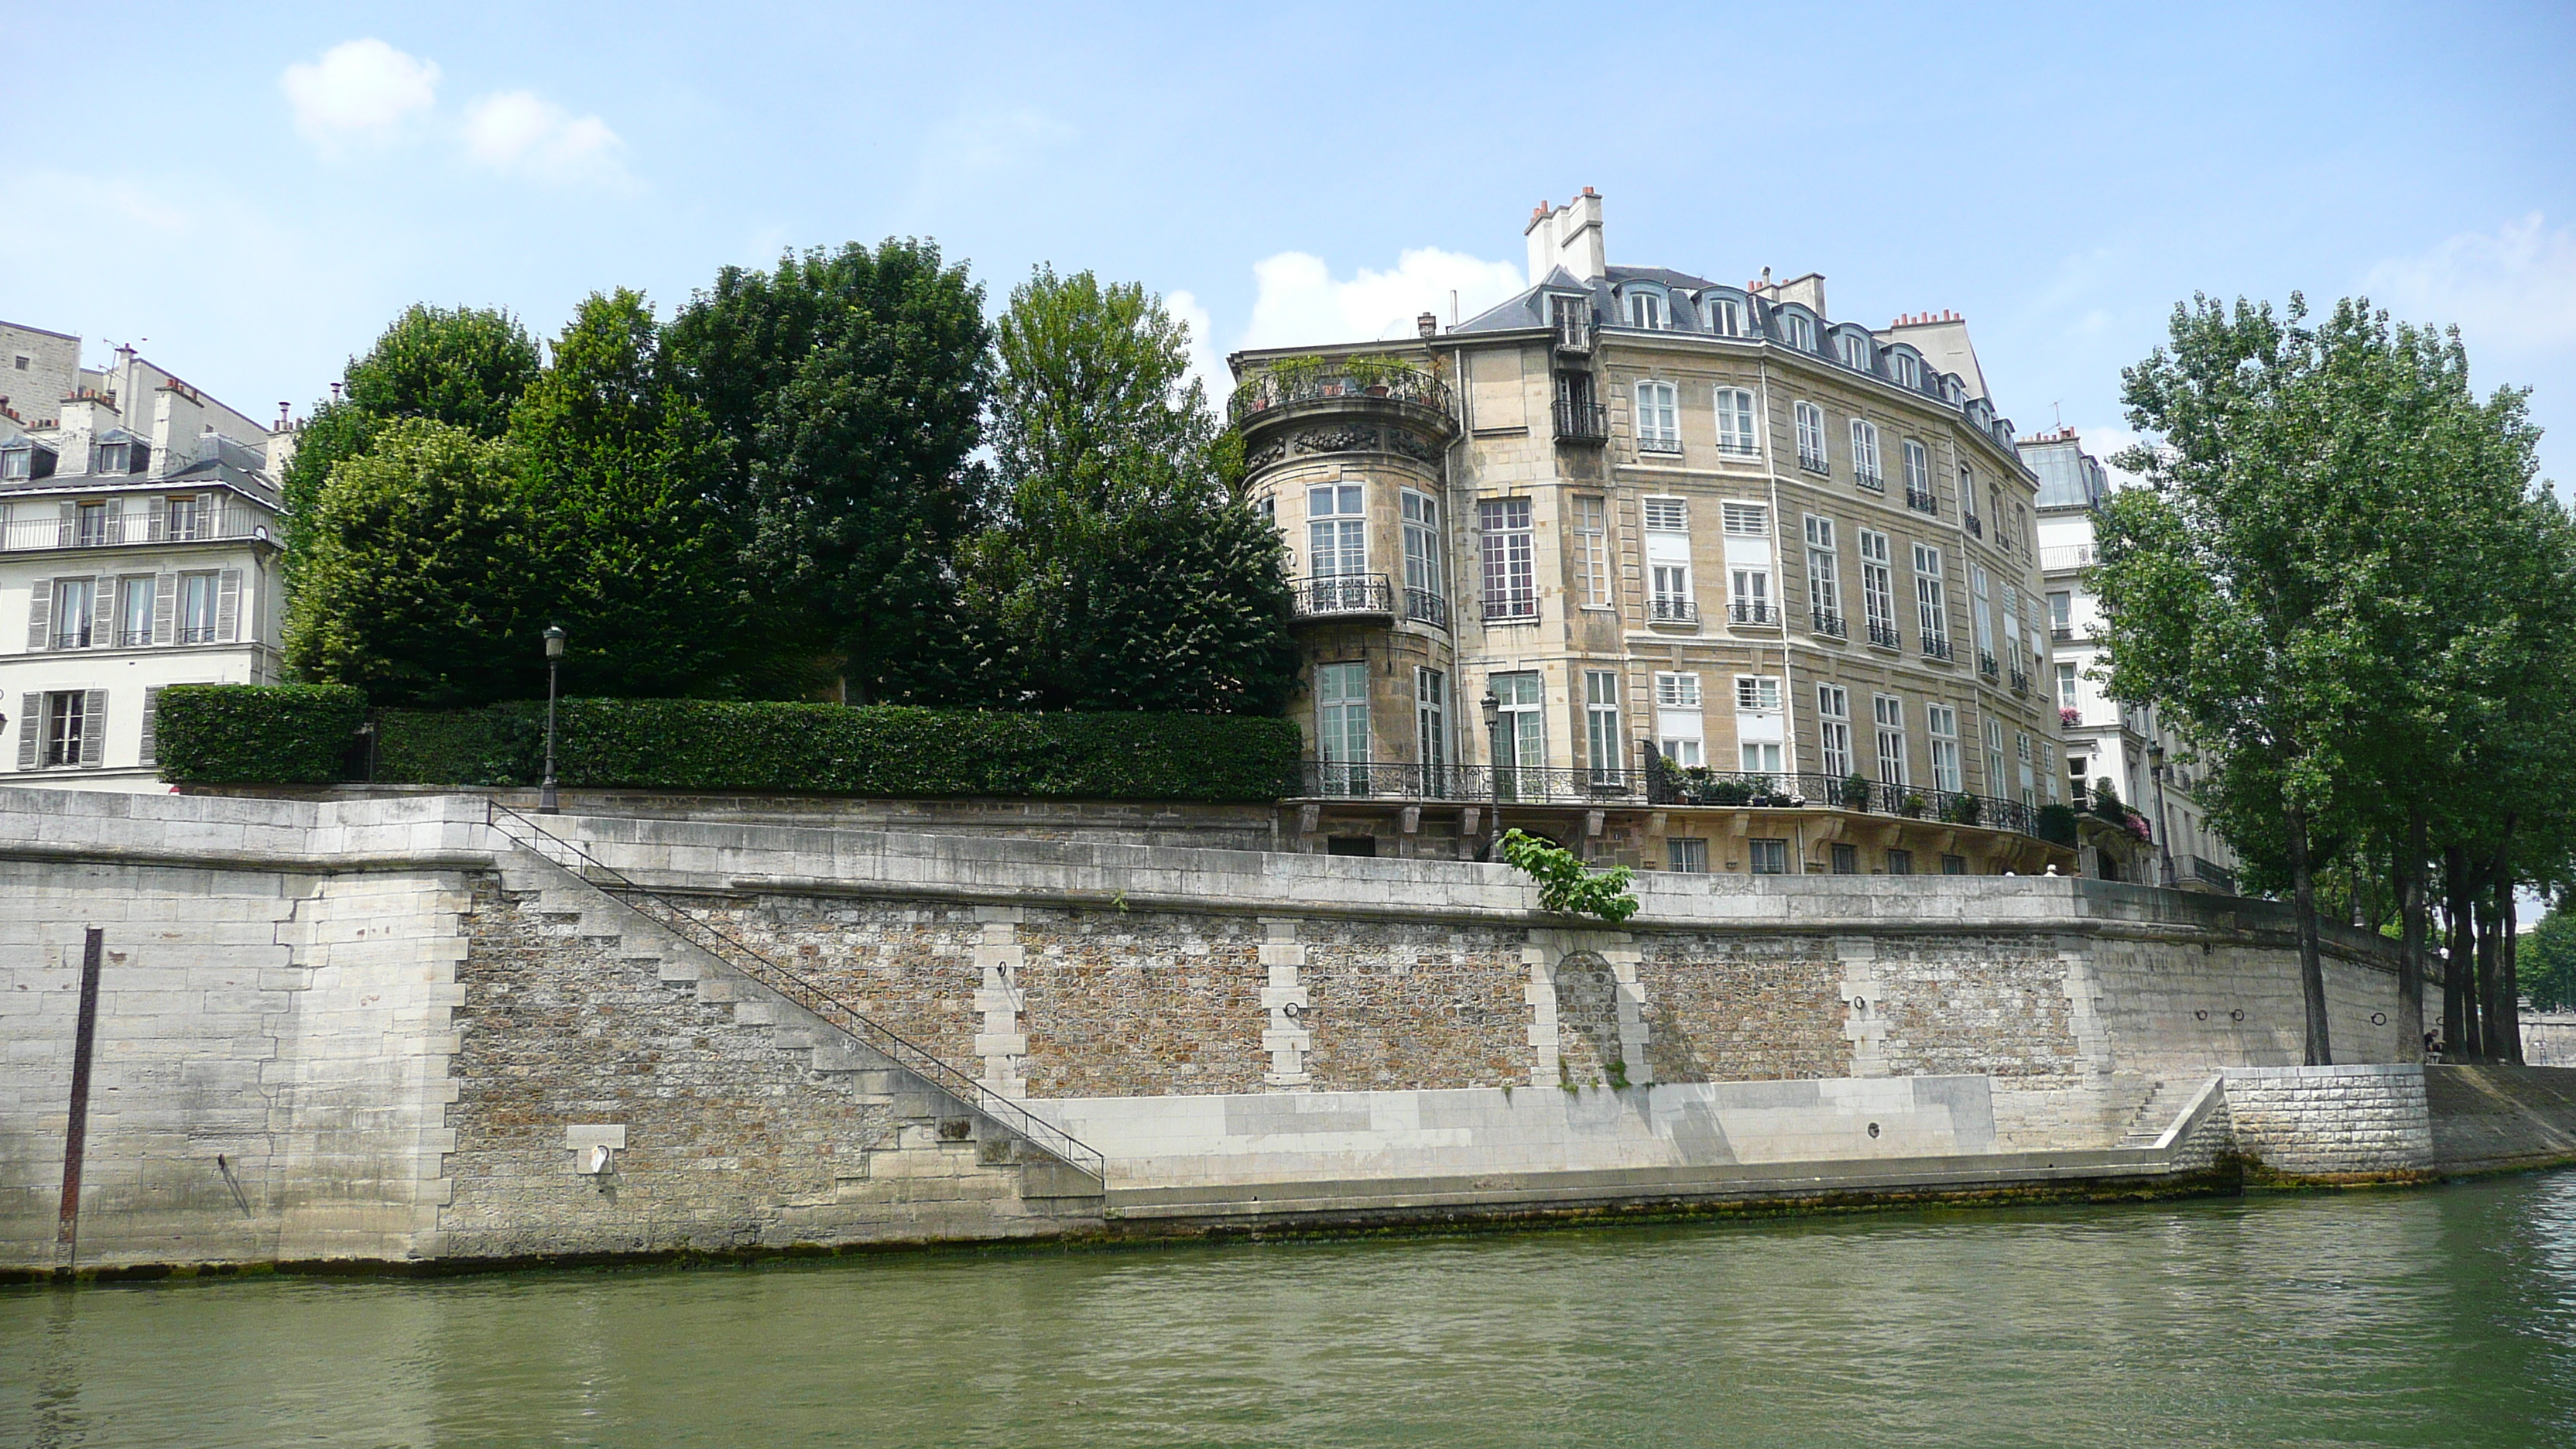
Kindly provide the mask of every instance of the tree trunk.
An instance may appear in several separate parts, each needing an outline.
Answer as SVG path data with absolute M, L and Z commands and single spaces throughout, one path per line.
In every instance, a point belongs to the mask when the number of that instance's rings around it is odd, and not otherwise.
M 2399 1037 L 2397 1062 L 2422 1061 L 2424 1026 L 2423 999 L 2423 956 L 2426 945 L 2426 824 L 2420 809 L 2410 811 L 2407 830 L 2394 862 L 2401 917 L 2401 952 L 2396 1019 Z
M 2469 930 L 2471 887 L 2465 847 L 2454 844 L 2445 848 L 2445 1037 L 2448 1053 L 2456 1059 L 2476 1059 L 2480 1054 L 2472 988 L 2475 976 Z
M 2329 1066 L 2332 1061 L 2316 911 L 2315 884 L 2308 854 L 2307 825 L 2303 808 L 2293 805 L 2286 812 L 2288 854 L 2293 883 L 2295 920 L 2305 1023 L 2304 1065 Z
M 2493 1061 L 2520 1063 L 2518 1008 L 2509 957 L 2514 909 L 2514 873 L 2511 867 L 2511 837 L 2516 818 L 2508 812 L 2491 871 L 2492 905 L 2487 909 L 2489 942 L 2481 954 L 2486 989 L 2486 1044 Z
M 2497 961 L 2496 914 L 2491 897 L 2481 881 L 2482 887 L 2473 905 L 2476 973 L 2476 998 L 2480 1023 L 2480 1042 L 2483 1060 L 2499 1061 L 2505 1059 L 2504 1047 L 2498 1027 L 2500 1016 L 2496 1001 L 2499 970 Z
M 2508 1060 L 2517 1065 L 2525 1064 L 2519 1021 L 2519 994 L 2517 960 L 2518 932 L 2517 927 L 2518 903 L 2509 880 L 2502 890 L 2503 905 L 2501 918 L 2502 932 L 2501 958 L 2504 1008 L 2502 1019 L 2502 1029 L 2509 1047 Z

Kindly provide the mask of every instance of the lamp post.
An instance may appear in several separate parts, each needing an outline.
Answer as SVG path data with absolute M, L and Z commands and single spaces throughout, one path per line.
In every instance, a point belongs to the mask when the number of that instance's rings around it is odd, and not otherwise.
M 2162 884 L 2170 887 L 2176 884 L 2175 862 L 2171 853 L 2164 784 L 2166 768 L 2164 747 L 2160 739 L 2150 743 L 2148 751 L 2151 775 L 2155 788 L 2157 815 L 2154 824 L 2155 839 L 2161 860 Z
M 566 632 L 560 625 L 549 625 L 542 631 L 549 677 L 545 769 L 540 793 L 539 812 L 549 814 L 558 813 L 559 805 L 556 776 L 556 713 L 559 663 L 564 651 Z
M 1490 823 L 1484 858 L 1492 860 L 1500 835 L 1501 776 L 1503 756 L 1500 728 L 1502 701 L 1489 689 L 1482 699 L 1481 708 L 1488 732 L 1489 760 Z

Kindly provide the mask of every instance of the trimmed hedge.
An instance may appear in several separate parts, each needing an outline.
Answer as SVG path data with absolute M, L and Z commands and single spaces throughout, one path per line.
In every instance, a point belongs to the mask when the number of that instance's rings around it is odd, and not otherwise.
M 972 796 L 1265 802 L 1296 793 L 1301 738 L 1295 724 L 1276 718 L 1171 714 L 941 711 L 905 707 L 663 700 L 571 699 L 558 706 L 558 781 L 565 786 L 908 797 Z M 541 778 L 544 746 L 542 705 L 512 704 L 472 712 L 380 711 L 370 777 L 381 783 L 527 785 Z M 203 741 L 188 760 L 243 758 L 250 772 L 179 774 L 169 763 L 182 758 L 165 732 L 163 756 L 169 779 L 318 783 L 336 780 L 364 703 L 353 689 L 215 687 L 239 696 L 329 696 L 342 702 L 336 741 L 323 764 L 298 755 L 296 773 L 279 773 L 256 739 L 233 744 L 228 731 L 260 734 L 287 704 L 249 704 L 191 727 Z
M 155 725 L 158 768 L 164 780 L 210 783 L 322 784 L 339 780 L 367 706 L 362 691 L 343 686 L 176 685 L 160 692 Z

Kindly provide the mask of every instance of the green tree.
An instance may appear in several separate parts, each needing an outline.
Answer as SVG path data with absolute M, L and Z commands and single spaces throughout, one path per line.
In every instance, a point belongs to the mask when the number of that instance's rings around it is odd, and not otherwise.
M 508 448 L 457 426 L 426 419 L 404 419 L 385 424 L 371 449 L 336 466 L 311 512 L 309 555 L 288 615 L 287 662 L 307 681 L 355 686 L 379 704 L 468 705 L 542 692 L 544 601 L 535 583 L 547 562 L 536 509 Z
M 2521 985 L 2534 1006 L 2548 1010 L 2576 1009 L 2576 915 L 2563 900 L 2543 917 L 2523 943 Z
M 760 618 L 788 646 L 835 659 L 854 701 L 944 697 L 957 692 L 959 659 L 951 555 L 980 519 L 985 483 L 970 458 L 981 440 L 981 411 L 992 366 L 982 290 L 927 242 L 888 240 L 872 251 L 858 244 L 783 257 L 773 272 L 727 268 L 674 317 L 666 332 L 674 371 L 717 432 L 724 460 L 711 496 L 744 553 Z
M 996 332 L 999 363 L 990 430 L 1002 489 L 998 520 L 962 554 L 963 612 L 977 665 L 976 696 L 1014 707 L 1238 713 L 1274 713 L 1293 686 L 1297 655 L 1288 632 L 1290 600 L 1277 531 L 1237 499 L 1228 485 L 1228 451 L 1198 384 L 1188 378 L 1188 330 L 1138 284 L 1102 286 L 1089 271 L 1063 278 L 1044 268 L 1015 291 Z

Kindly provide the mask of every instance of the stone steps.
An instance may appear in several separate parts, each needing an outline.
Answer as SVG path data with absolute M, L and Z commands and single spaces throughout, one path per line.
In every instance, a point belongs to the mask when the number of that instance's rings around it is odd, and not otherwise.
M 2170 1124 L 2170 1117 L 2181 1105 L 2162 1078 L 2146 1083 L 2145 1096 L 2130 1115 L 2123 1132 L 2115 1145 L 2122 1148 L 2152 1148 Z

